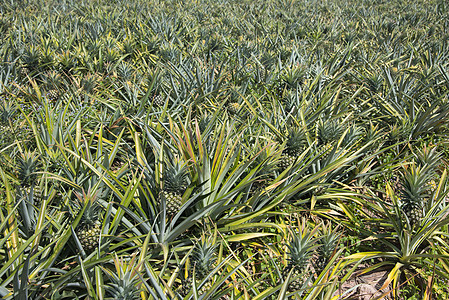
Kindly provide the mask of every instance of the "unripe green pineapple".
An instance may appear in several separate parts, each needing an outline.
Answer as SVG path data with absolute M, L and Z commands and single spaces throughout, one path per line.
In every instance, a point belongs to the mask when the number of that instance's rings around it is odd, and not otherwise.
M 429 180 L 429 174 L 427 173 L 427 169 L 418 167 L 415 165 L 411 165 L 404 173 L 400 190 L 400 204 L 403 211 L 407 216 L 411 226 L 420 224 L 424 214 L 424 207 L 428 199 L 429 191 L 429 186 L 426 184 Z
M 230 102 L 228 106 L 228 110 L 231 114 L 235 114 L 234 115 L 238 113 L 241 107 L 241 105 L 237 102 L 232 102 L 231 103 Z
M 319 153 L 318 152 L 319 157 L 322 161 L 326 160 L 328 158 L 331 151 L 332 145 L 332 143 L 327 143 L 318 147 L 320 148 L 318 149 Z
M 326 145 L 328 144 L 339 140 L 343 132 L 343 128 L 342 127 L 338 122 L 337 120 L 329 120 L 325 121 L 321 120 L 318 122 L 317 129 L 317 136 L 319 145 Z
M 282 170 L 284 170 L 295 163 L 297 157 L 287 154 L 283 154 L 281 157 L 279 164 L 279 168 Z
M 22 187 L 28 187 L 35 184 L 37 179 L 37 175 L 36 172 L 40 164 L 39 160 L 39 156 L 32 152 L 27 152 L 21 155 L 18 159 L 18 167 L 17 165 L 18 173 L 18 178 Z
M 182 205 L 182 195 L 176 192 L 172 192 L 164 190 L 160 193 L 162 194 L 159 196 L 164 198 L 166 203 L 167 209 L 166 211 L 168 215 L 175 215 L 179 210 Z
M 438 183 L 433 179 L 432 179 L 428 181 L 427 184 L 430 193 L 434 193 L 437 189 L 438 187 Z
M 77 235 L 84 250 L 88 252 L 90 252 L 95 248 L 98 243 L 98 237 L 100 236 L 101 232 L 101 224 L 98 222 L 96 222 L 92 225 L 84 225 L 79 231 L 78 229 Z
M 178 290 L 178 292 L 182 297 L 186 297 L 192 288 L 193 284 L 193 278 L 189 276 L 181 279 L 181 284 Z
M 20 68 L 20 75 L 22 78 L 26 78 L 30 73 L 30 69 L 27 67 L 24 67 Z
M 294 269 L 293 274 L 292 272 L 291 280 L 288 286 L 288 290 L 289 292 L 293 292 L 297 291 L 301 289 L 304 283 L 301 277 L 302 273 L 303 270 L 291 264 L 289 264 L 283 269 L 282 274 L 283 278 L 287 277 L 291 269 Z
M 182 267 L 181 265 L 179 275 L 180 273 L 180 278 L 181 282 L 177 289 L 177 293 L 183 298 L 186 297 L 191 290 L 193 285 L 193 277 L 191 276 L 190 267 L 190 261 L 188 257 L 184 265 Z
M 179 210 L 182 205 L 182 196 L 187 188 L 188 185 L 186 167 L 179 162 L 174 165 L 167 164 L 167 166 L 163 173 L 163 189 L 159 196 L 161 202 L 165 200 L 166 209 L 166 213 L 171 216 L 175 215 Z
M 153 100 L 153 105 L 157 107 L 163 107 L 165 103 L 164 99 L 161 93 L 158 93 L 154 95 Z
M 286 143 L 285 148 L 278 165 L 281 170 L 285 170 L 289 166 L 294 164 L 297 158 L 302 152 L 304 149 L 305 141 L 306 141 L 304 132 L 297 128 L 295 129 L 289 130 L 289 132 Z
M 274 95 L 277 99 L 282 100 L 285 96 L 287 88 L 287 84 L 282 79 L 280 82 L 276 83 L 276 84 L 274 87 Z
M 411 225 L 413 226 L 419 224 L 421 221 L 424 215 L 423 211 L 423 207 L 417 204 L 408 204 L 404 205 L 403 206 L 403 210 L 404 212 L 407 216 Z
M 329 262 L 333 255 L 338 245 L 338 241 L 342 233 L 337 233 L 337 228 L 333 230 L 329 229 L 332 225 L 330 222 L 327 226 L 323 224 L 323 234 L 320 238 L 320 244 L 317 249 L 317 258 L 315 262 L 315 270 L 317 276 L 323 271 Z
M 56 89 L 52 89 L 48 91 L 46 95 L 48 100 L 52 102 L 54 102 L 58 100 L 60 96 L 60 94 L 58 90 Z
M 305 229 L 298 234 L 294 234 L 292 239 L 287 246 L 289 250 L 289 262 L 287 266 L 283 271 L 283 276 L 287 276 L 291 269 L 294 269 L 293 273 L 291 278 L 293 279 L 289 284 L 289 291 L 293 292 L 299 290 L 302 286 L 304 282 L 304 272 L 312 256 L 313 251 L 316 246 L 314 246 L 312 237 L 312 233 Z
M 207 276 L 212 269 L 214 264 L 216 261 L 216 253 L 215 253 L 217 246 L 214 242 L 208 240 L 203 236 L 201 240 L 196 243 L 192 252 L 191 257 L 191 262 L 195 269 L 195 274 L 196 278 L 200 280 Z
M 83 191 L 83 194 L 75 193 L 77 200 L 74 204 L 76 212 L 80 213 L 85 206 L 84 212 L 81 218 L 76 230 L 76 234 L 85 252 L 92 252 L 98 244 L 99 237 L 101 233 L 101 224 L 99 220 L 101 207 L 97 199 L 97 194 L 91 195 L 89 191 L 86 195 Z
M 18 191 L 18 195 L 22 195 L 27 198 L 29 202 L 35 204 L 35 205 L 39 204 L 42 200 L 43 199 L 42 192 L 41 188 L 38 186 L 26 186 L 28 187 L 24 187 L 18 188 L 17 193 Z

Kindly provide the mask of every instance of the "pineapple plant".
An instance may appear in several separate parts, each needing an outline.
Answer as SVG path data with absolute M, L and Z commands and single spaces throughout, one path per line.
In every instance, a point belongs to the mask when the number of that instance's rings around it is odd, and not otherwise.
M 163 188 L 159 196 L 159 200 L 161 204 L 165 200 L 166 209 L 166 213 L 171 216 L 174 216 L 179 210 L 182 205 L 182 196 L 187 188 L 188 184 L 187 177 L 188 179 L 187 168 L 179 161 L 172 165 L 168 163 L 163 172 Z
M 98 240 L 101 233 L 101 224 L 99 220 L 100 214 L 101 205 L 97 200 L 98 193 L 93 194 L 89 191 L 86 195 L 83 190 L 83 194 L 75 193 L 77 199 L 74 204 L 76 212 L 80 213 L 84 207 L 84 211 L 76 230 L 76 234 L 84 251 L 88 253 L 92 252 L 98 244 Z

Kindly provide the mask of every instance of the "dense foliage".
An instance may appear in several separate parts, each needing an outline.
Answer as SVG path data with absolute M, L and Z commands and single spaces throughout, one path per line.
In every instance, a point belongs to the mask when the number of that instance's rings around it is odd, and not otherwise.
M 342 0 L 197 0 L 107 0 L 85 1 L 63 0 L 0 1 L 0 126 L 0 298 L 5 299 L 344 299 L 363 293 L 354 278 L 366 274 L 388 274 L 375 286 L 376 296 L 400 299 L 448 299 L 449 270 L 448 219 L 449 210 L 447 169 L 449 100 L 449 4 L 443 0 L 394 1 Z

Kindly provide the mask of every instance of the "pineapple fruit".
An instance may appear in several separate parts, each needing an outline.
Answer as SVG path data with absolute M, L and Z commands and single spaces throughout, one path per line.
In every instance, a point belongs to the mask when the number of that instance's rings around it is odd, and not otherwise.
M 332 146 L 334 142 L 339 140 L 343 132 L 343 128 L 338 123 L 336 120 L 330 121 L 322 121 L 322 120 L 318 123 L 317 130 L 317 136 L 319 148 L 319 152 L 321 156 L 320 159 L 325 160 L 329 154 L 329 150 Z
M 60 95 L 59 91 L 56 89 L 52 89 L 48 91 L 46 95 L 47 99 L 51 102 L 55 102 L 56 101 L 59 99 Z
M 35 184 L 37 179 L 37 176 L 36 172 L 38 168 L 39 164 L 39 156 L 32 152 L 27 152 L 21 155 L 18 159 L 18 163 L 17 167 L 18 171 L 18 178 L 22 187 L 29 187 Z
M 175 165 L 168 165 L 163 175 L 163 188 L 159 196 L 159 201 L 161 202 L 165 199 L 166 211 L 169 216 L 174 216 L 179 210 L 182 205 L 182 196 L 187 188 L 187 176 L 186 167 L 177 162 Z
M 279 164 L 279 169 L 284 170 L 294 164 L 297 158 L 301 153 L 304 149 L 305 141 L 305 136 L 304 132 L 303 132 L 298 129 L 290 130 L 288 135 L 284 153 L 282 155 Z
M 400 197 L 400 204 L 401 208 L 407 217 L 409 222 L 412 227 L 421 223 L 421 220 L 424 215 L 424 208 L 428 198 L 431 187 L 427 183 L 429 181 L 429 175 L 424 168 L 419 167 L 413 164 L 409 169 L 405 170 L 402 180 L 402 183 L 399 191 Z
M 75 209 L 79 212 L 85 207 L 84 212 L 80 220 L 80 222 L 76 230 L 76 234 L 85 252 L 92 252 L 98 244 L 98 240 L 101 233 L 101 223 L 99 222 L 100 210 L 101 206 L 97 200 L 97 194 L 92 195 L 89 191 L 87 194 L 83 193 L 84 194 L 75 193 L 77 200 L 75 203 Z
M 232 114 L 234 115 L 238 113 L 241 107 L 241 105 L 237 102 L 233 102 L 229 103 L 228 107 L 228 111 Z
M 165 103 L 164 99 L 161 93 L 158 93 L 153 96 L 153 105 L 157 107 L 163 107 Z
M 317 277 L 323 272 L 333 255 L 338 245 L 338 242 L 340 238 L 341 234 L 337 232 L 338 228 L 331 230 L 330 229 L 332 225 L 330 222 L 327 226 L 323 224 L 323 234 L 320 238 L 320 243 L 317 249 L 317 257 L 315 261 L 315 265 L 314 266 Z
M 288 290 L 291 292 L 293 292 L 301 289 L 304 283 L 305 272 L 307 265 L 311 260 L 313 251 L 315 247 L 313 243 L 312 237 L 312 233 L 305 230 L 304 231 L 293 235 L 293 238 L 287 246 L 289 251 L 289 263 L 284 269 L 282 273 L 283 277 L 285 278 L 293 268 L 293 272 L 291 277 L 292 281 L 289 283 Z

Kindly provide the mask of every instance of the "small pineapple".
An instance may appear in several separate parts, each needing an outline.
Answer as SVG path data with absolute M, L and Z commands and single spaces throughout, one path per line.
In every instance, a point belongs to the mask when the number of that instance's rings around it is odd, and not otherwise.
M 35 184 L 37 179 L 37 175 L 36 172 L 40 164 L 39 160 L 39 156 L 32 152 L 27 152 L 21 155 L 18 159 L 18 167 L 17 165 L 18 173 L 18 178 L 22 187 L 29 187 Z
M 160 201 L 165 200 L 166 208 L 166 213 L 171 216 L 175 215 L 179 210 L 182 205 L 182 197 L 188 185 L 186 167 L 177 162 L 175 165 L 168 165 L 163 175 L 163 189 L 160 194 Z
M 326 121 L 320 120 L 317 127 L 317 136 L 319 145 L 325 145 L 339 140 L 343 132 L 343 129 L 341 125 L 335 120 L 330 120 Z
M 280 170 L 284 170 L 291 165 L 293 165 L 298 157 L 304 149 L 305 141 L 305 134 L 299 129 L 290 130 L 287 138 L 286 147 L 281 157 L 279 164 Z
M 234 114 L 232 115 L 238 114 L 239 110 L 240 110 L 241 106 L 238 102 L 233 102 L 229 103 L 228 107 L 228 111 L 232 114 Z
M 49 101 L 54 102 L 58 100 L 60 96 L 60 94 L 58 90 L 56 89 L 52 89 L 47 92 L 46 96 Z
M 212 269 L 214 264 L 216 261 L 216 251 L 217 245 L 212 241 L 208 240 L 203 236 L 201 240 L 196 243 L 192 252 L 191 257 L 191 262 L 195 269 L 195 274 L 196 278 L 200 280 L 207 276 Z
M 289 261 L 288 265 L 284 268 L 283 273 L 284 279 L 292 269 L 294 270 L 291 279 L 293 279 L 290 283 L 288 288 L 290 292 L 296 291 L 301 289 L 304 283 L 304 275 L 307 265 L 311 259 L 313 251 L 315 247 L 313 243 L 314 241 L 312 238 L 312 232 L 310 232 L 306 229 L 304 229 L 298 233 L 300 234 L 294 234 L 293 238 L 287 246 L 289 250 Z
M 341 235 L 342 234 L 337 232 L 338 228 L 334 229 L 335 230 L 330 230 L 331 222 L 327 226 L 323 224 L 323 234 L 320 238 L 320 244 L 317 250 L 317 258 L 315 262 L 315 270 L 318 277 L 324 270 L 329 261 L 332 257 L 337 246 L 338 246 L 338 242 Z
M 22 78 L 26 78 L 31 73 L 29 68 L 27 67 L 24 67 L 20 68 L 20 77 Z
M 158 93 L 153 96 L 153 105 L 157 107 L 163 107 L 165 103 L 164 99 L 161 93 Z
M 181 283 L 178 288 L 177 291 L 183 298 L 186 297 L 191 290 L 193 285 L 193 278 L 189 272 L 189 268 L 186 266 L 180 267 Z M 188 264 L 186 261 L 186 265 Z
M 274 95 L 276 98 L 277 99 L 281 100 L 285 97 L 288 85 L 287 84 L 287 83 L 282 80 L 280 82 L 276 83 L 273 89 Z
M 429 191 L 429 186 L 426 184 L 429 180 L 429 175 L 424 168 L 417 167 L 415 164 L 405 171 L 402 180 L 402 184 L 400 190 L 400 201 L 402 209 L 408 218 L 411 226 L 420 224 L 424 214 L 424 208 L 428 199 Z
M 83 191 L 83 194 L 75 193 L 77 200 L 75 203 L 75 208 L 79 213 L 85 206 L 85 209 L 78 226 L 76 232 L 76 234 L 85 252 L 92 252 L 98 244 L 98 240 L 101 233 L 101 224 L 99 221 L 100 210 L 101 206 L 97 200 L 97 193 L 91 195 L 89 191 L 86 195 Z
M 142 283 L 140 271 L 140 265 L 138 262 L 137 255 L 133 254 L 130 260 L 120 257 L 120 258 L 115 255 L 114 262 L 115 270 L 104 269 L 109 279 L 104 287 L 108 296 L 111 297 L 106 299 L 129 300 L 137 300 L 142 298 L 140 296 Z

